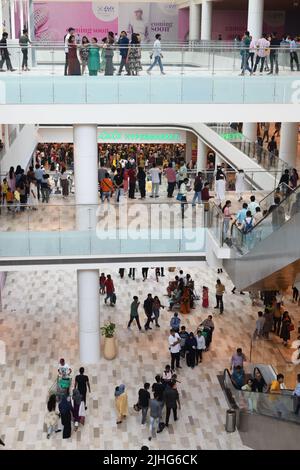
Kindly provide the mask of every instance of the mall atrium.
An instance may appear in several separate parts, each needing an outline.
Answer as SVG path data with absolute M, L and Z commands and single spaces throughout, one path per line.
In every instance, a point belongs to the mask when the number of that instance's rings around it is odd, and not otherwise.
M 0 301 L 0 450 L 86 450 L 135 451 L 146 445 L 150 451 L 251 450 L 299 450 L 300 406 L 300 151 L 299 131 L 300 113 L 300 2 L 293 0 L 185 0 L 162 1 L 0 0 Z

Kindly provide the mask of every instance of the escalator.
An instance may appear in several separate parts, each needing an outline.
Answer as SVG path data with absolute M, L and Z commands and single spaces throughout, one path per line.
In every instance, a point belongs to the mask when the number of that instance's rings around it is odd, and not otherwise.
M 237 289 L 250 291 L 279 290 L 285 289 L 294 284 L 300 272 L 300 244 L 299 239 L 300 217 L 300 186 L 294 190 L 284 195 L 279 205 L 275 206 L 272 211 L 266 211 L 262 219 L 249 233 L 245 234 L 234 224 L 232 225 L 230 242 L 231 252 L 230 258 L 223 261 L 223 265 Z M 271 202 L 278 192 L 274 190 L 268 197 Z
M 254 392 L 244 391 L 237 389 L 232 381 L 231 375 L 227 368 L 225 369 L 223 375 L 219 377 L 220 384 L 224 392 L 227 402 L 231 409 L 235 410 L 237 429 L 244 445 L 255 450 L 277 450 L 281 449 L 290 450 L 300 450 L 300 445 L 298 437 L 299 433 L 300 416 L 295 413 L 297 402 L 292 393 L 292 390 L 283 389 L 278 393 L 268 393 L 268 386 L 261 392 Z M 264 364 L 252 364 L 250 371 L 253 370 L 250 375 L 254 376 L 256 372 L 260 373 L 268 385 L 276 377 L 276 373 L 272 366 Z

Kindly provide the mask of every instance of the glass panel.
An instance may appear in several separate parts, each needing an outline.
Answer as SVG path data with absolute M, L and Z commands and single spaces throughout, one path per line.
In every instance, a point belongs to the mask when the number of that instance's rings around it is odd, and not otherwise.
M 251 250 L 259 243 L 270 235 L 275 231 L 279 230 L 281 226 L 287 222 L 299 209 L 300 186 L 293 191 L 289 187 L 287 193 L 285 187 L 276 190 L 264 200 L 262 202 L 266 208 L 264 217 L 249 233 L 245 234 L 236 225 L 232 225 L 231 242 L 238 251 L 244 254 Z M 270 211 L 270 205 L 274 204 L 274 199 L 277 195 L 281 201 L 279 205 L 275 205 L 273 209 Z M 267 207 L 267 206 L 271 201 L 271 204 Z

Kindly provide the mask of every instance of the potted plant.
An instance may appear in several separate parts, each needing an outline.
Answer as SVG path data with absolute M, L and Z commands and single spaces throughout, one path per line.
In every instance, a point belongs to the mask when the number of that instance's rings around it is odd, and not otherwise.
M 115 358 L 117 353 L 115 339 L 114 333 L 115 334 L 116 325 L 111 322 L 107 322 L 104 326 L 100 328 L 101 332 L 105 339 L 104 340 L 104 347 L 103 352 L 106 359 L 110 360 Z

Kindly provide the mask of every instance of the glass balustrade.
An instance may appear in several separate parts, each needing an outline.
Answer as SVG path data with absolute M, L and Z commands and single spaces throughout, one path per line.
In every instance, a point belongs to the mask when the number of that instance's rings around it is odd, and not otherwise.
M 252 142 L 245 136 L 237 130 L 233 128 L 228 125 L 210 125 L 209 127 L 221 136 L 225 140 L 234 146 L 242 152 L 252 159 L 257 163 L 263 168 L 267 170 L 271 170 L 273 174 L 277 177 L 286 169 L 290 169 L 289 165 L 278 157 L 278 154 L 269 151 L 262 146 L 257 142 Z
M 233 399 L 239 410 L 248 413 L 261 415 L 283 420 L 293 422 L 300 424 L 300 413 L 296 415 L 297 404 L 298 402 L 296 397 L 294 397 L 291 390 L 281 390 L 280 393 L 257 392 L 238 390 L 233 384 L 230 377 L 229 371 L 225 370 L 224 373 L 224 384 L 225 388 Z
M 142 45 L 141 60 L 143 69 L 139 76 L 123 77 L 99 75 L 95 77 L 88 75 L 88 68 L 83 76 L 64 76 L 64 67 L 65 57 L 64 46 L 60 44 L 32 44 L 29 48 L 30 72 L 22 72 L 22 52 L 18 46 L 11 45 L 7 46 L 16 72 L 2 73 L 0 79 L 0 104 L 47 104 L 88 103 L 92 104 L 145 103 L 263 103 L 297 103 L 297 72 L 293 73 L 284 65 L 286 61 L 282 61 L 279 75 L 251 76 L 238 77 L 241 65 L 240 49 L 231 45 L 210 45 L 196 44 L 192 45 L 162 44 L 163 60 L 166 76 L 161 77 L 158 70 L 148 77 L 146 70 L 150 66 L 152 46 Z M 120 61 L 119 48 L 115 47 L 113 61 L 116 75 Z M 289 58 L 289 48 L 281 48 L 280 54 Z M 78 45 L 78 58 L 80 48 Z
M 205 219 L 204 208 L 201 204 L 197 210 L 193 209 L 190 203 L 184 204 L 184 219 L 182 219 L 182 208 L 180 202 L 168 203 L 129 203 L 125 200 L 119 204 L 81 205 L 62 205 L 40 204 L 36 206 L 26 205 L 22 206 L 11 205 L 1 206 L 0 223 L 0 257 L 41 256 L 78 256 L 111 254 L 164 253 L 203 253 L 205 249 Z
M 235 224 L 232 224 L 231 229 L 230 245 L 233 245 L 241 254 L 245 254 L 254 249 L 256 245 L 267 238 L 282 227 L 287 222 L 297 213 L 300 212 L 300 186 L 293 191 L 284 185 L 279 188 L 272 193 L 265 199 L 262 202 L 263 207 L 267 208 L 262 210 L 264 217 L 247 233 L 243 233 L 243 230 Z M 279 197 L 281 201 L 279 205 L 274 205 L 274 201 L 275 197 Z M 271 204 L 274 208 L 270 211 Z

